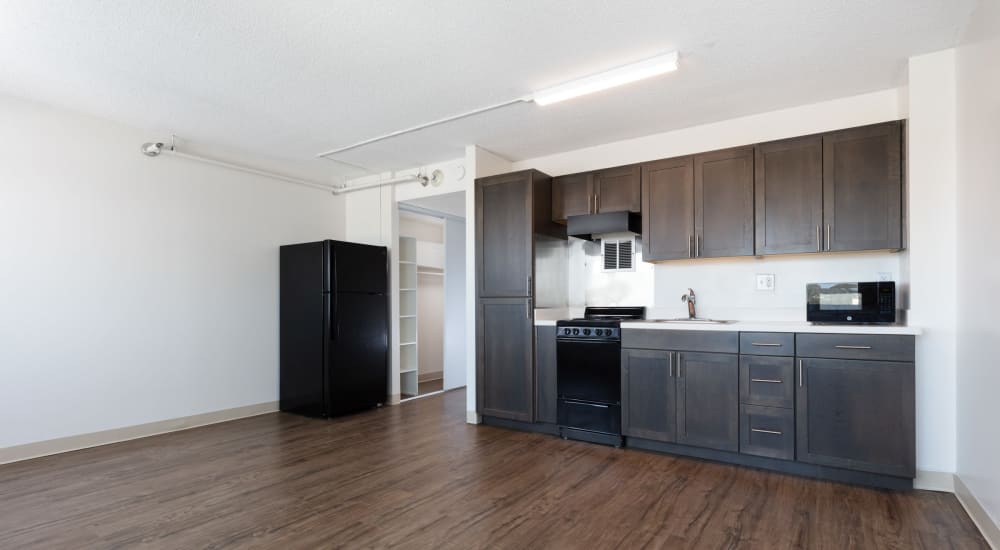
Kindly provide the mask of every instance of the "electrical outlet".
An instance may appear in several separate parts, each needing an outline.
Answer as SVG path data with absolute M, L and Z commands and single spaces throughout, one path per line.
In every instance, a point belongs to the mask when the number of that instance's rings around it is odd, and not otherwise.
M 759 291 L 774 291 L 775 285 L 775 276 L 772 274 L 756 274 L 756 289 Z
M 890 272 L 878 272 L 877 277 L 879 282 L 883 282 L 892 281 L 892 273 Z

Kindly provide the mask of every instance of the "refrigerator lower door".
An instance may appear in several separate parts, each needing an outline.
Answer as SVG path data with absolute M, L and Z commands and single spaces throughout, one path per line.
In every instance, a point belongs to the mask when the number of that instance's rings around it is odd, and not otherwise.
M 327 375 L 328 414 L 337 415 L 372 408 L 386 401 L 388 390 L 389 349 L 388 344 L 388 309 L 387 296 L 383 294 L 351 293 L 340 292 L 336 297 L 336 312 L 330 337 L 330 352 Z

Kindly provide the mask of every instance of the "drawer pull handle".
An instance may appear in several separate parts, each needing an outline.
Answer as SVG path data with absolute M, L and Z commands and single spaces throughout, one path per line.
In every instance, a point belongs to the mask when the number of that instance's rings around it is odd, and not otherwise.
M 752 342 L 751 344 L 752 346 L 771 347 L 780 347 L 783 345 L 779 343 L 764 343 Z
M 783 381 L 782 380 L 770 379 L 757 379 L 753 378 L 752 377 L 751 382 L 768 383 L 783 383 Z
M 842 349 L 850 349 L 861 350 L 872 349 L 872 346 L 845 345 L 835 345 L 835 348 Z
M 775 435 L 783 435 L 783 432 L 779 431 L 769 430 L 763 429 L 751 428 L 751 432 L 763 433 Z

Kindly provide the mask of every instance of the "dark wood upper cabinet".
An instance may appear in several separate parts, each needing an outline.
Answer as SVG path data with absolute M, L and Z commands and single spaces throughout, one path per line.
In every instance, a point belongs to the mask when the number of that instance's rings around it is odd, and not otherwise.
M 694 159 L 695 209 L 695 257 L 716 257 L 749 256 L 754 254 L 754 230 L 753 177 L 754 147 L 740 147 L 731 149 L 696 155 Z
M 821 359 L 807 358 L 798 360 L 799 381 L 796 400 L 797 438 L 797 461 L 903 477 L 915 476 L 914 363 L 839 359 Z
M 735 452 L 739 449 L 739 356 L 730 354 L 684 352 L 676 354 L 677 408 L 677 443 Z
M 531 298 L 487 298 L 478 300 L 477 325 L 477 403 L 480 414 L 495 417 L 530 422 L 534 419 L 533 316 Z
M 564 238 L 566 229 L 551 222 L 551 178 L 533 170 L 512 173 L 478 179 L 476 185 L 477 276 L 479 297 L 531 297 L 534 292 L 534 249 L 535 235 L 547 235 Z
M 676 392 L 672 361 L 675 352 L 651 350 L 625 349 L 622 352 L 622 429 L 623 435 L 667 442 L 675 441 Z
M 637 213 L 641 212 L 641 189 L 640 168 L 637 164 L 601 170 L 593 174 L 593 181 L 594 191 L 596 195 L 597 213 L 628 211 Z
M 755 247 L 757 255 L 792 253 L 820 252 L 822 247 L 823 215 L 823 141 L 821 136 L 810 136 L 756 145 L 755 150 Z
M 893 122 L 828 133 L 823 138 L 824 237 L 824 249 L 830 251 L 900 249 L 902 245 L 901 122 Z
M 643 260 L 651 261 L 681 259 L 693 257 L 694 216 L 694 185 L 693 158 L 689 156 L 644 163 L 641 168 L 642 196 Z
M 568 216 L 586 215 L 595 213 L 596 200 L 593 179 L 593 173 L 570 174 L 553 178 L 553 221 L 564 222 Z

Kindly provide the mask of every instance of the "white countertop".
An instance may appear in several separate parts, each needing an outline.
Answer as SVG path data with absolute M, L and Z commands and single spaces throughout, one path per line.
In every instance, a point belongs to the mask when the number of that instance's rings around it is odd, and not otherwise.
M 920 327 L 901 325 L 816 325 L 803 321 L 751 321 L 748 320 L 722 324 L 671 322 L 673 323 L 661 323 L 646 321 L 622 321 L 622 329 L 641 329 L 707 331 L 760 332 L 813 333 L 842 334 L 886 334 L 919 335 L 923 332 Z M 557 319 L 571 318 L 568 314 L 557 318 L 553 315 L 535 315 L 535 326 L 555 326 Z

